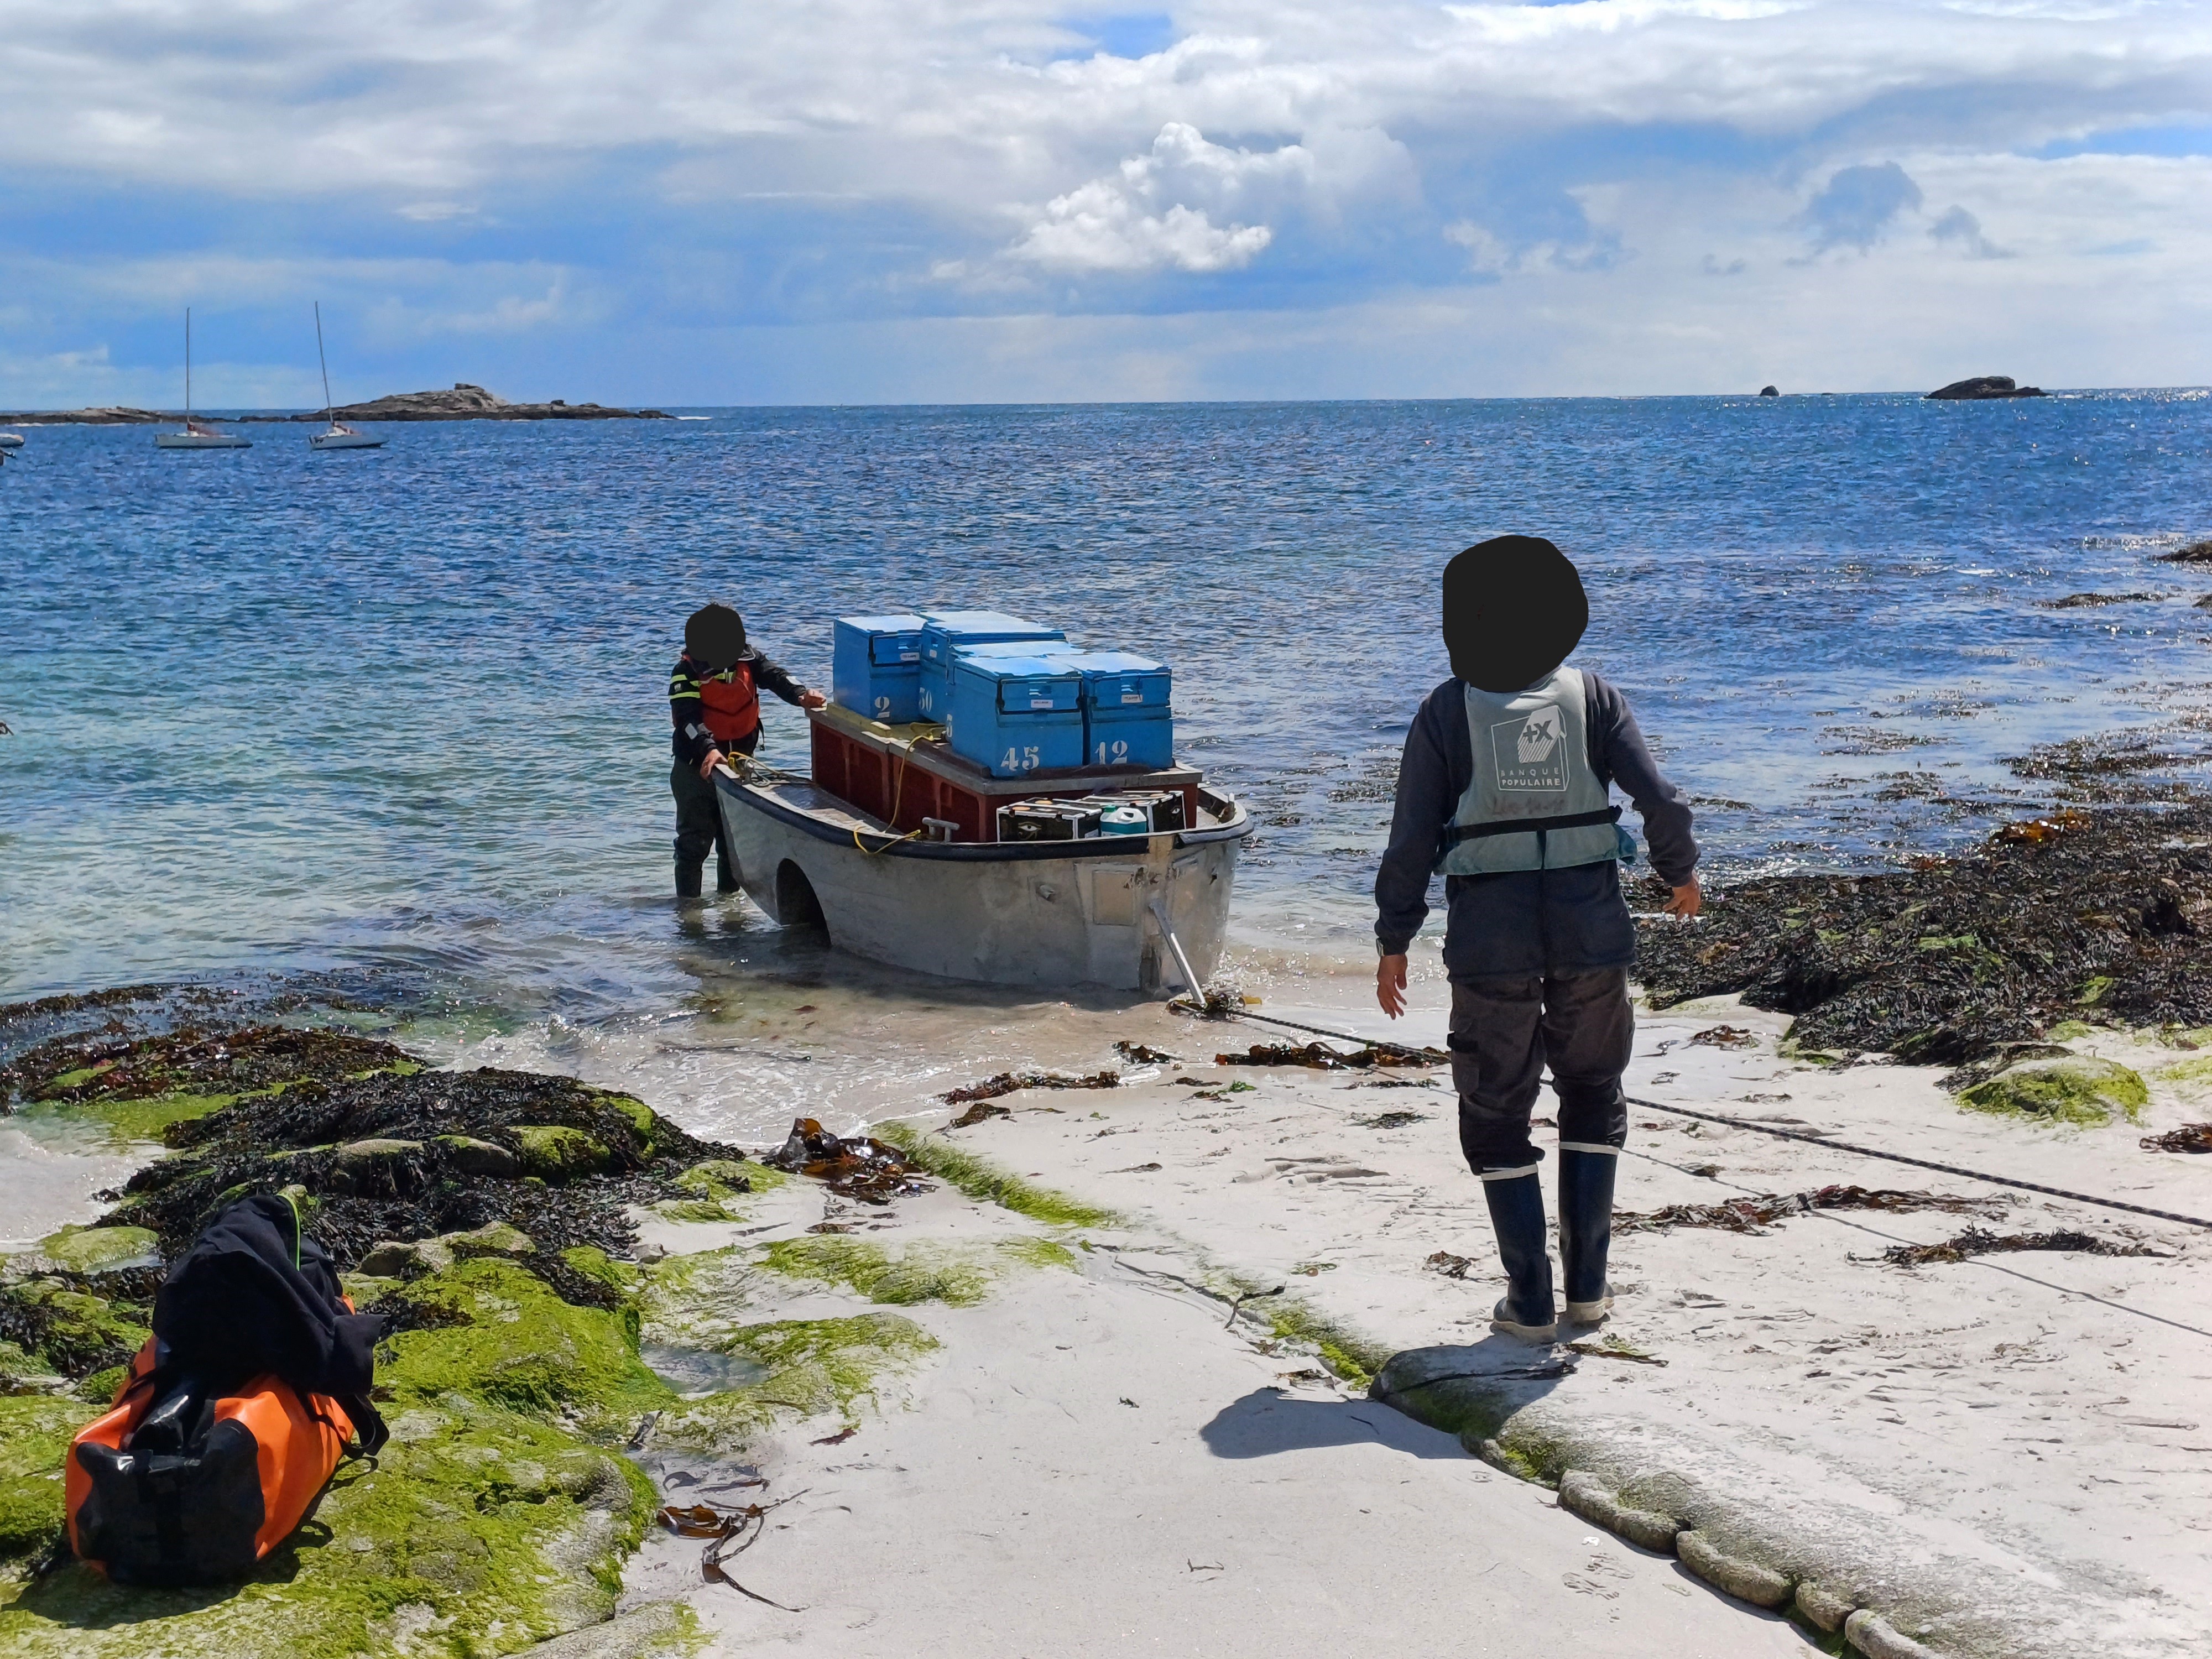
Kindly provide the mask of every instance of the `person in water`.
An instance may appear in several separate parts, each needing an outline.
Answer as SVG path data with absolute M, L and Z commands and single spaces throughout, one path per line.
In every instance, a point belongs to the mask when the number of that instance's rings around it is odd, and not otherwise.
M 1564 665 L 1589 623 L 1588 600 L 1575 566 L 1547 539 L 1505 535 L 1465 550 L 1443 574 L 1443 633 L 1454 674 L 1425 698 L 1404 743 L 1390 838 L 1376 880 L 1378 1004 L 1395 1020 L 1407 1009 L 1407 947 L 1427 916 L 1430 876 L 1444 875 L 1448 910 L 1444 957 L 1452 996 L 1449 1036 L 1463 1153 L 1482 1184 L 1510 1288 L 1495 1310 L 1492 1330 L 1534 1343 L 1555 1340 L 1559 1323 L 1600 1325 L 1613 1304 L 1606 1274 L 1615 1169 L 1627 1127 L 1622 1084 L 1634 1032 L 1627 987 L 1636 940 L 1618 869 L 1637 850 L 1609 797 L 1617 784 L 1641 813 L 1653 868 L 1672 890 L 1665 911 L 1693 917 L 1701 905 L 1691 811 L 1680 791 L 1659 772 L 1622 694 L 1594 674 Z M 1530 1141 L 1530 1115 L 1547 1062 L 1558 1096 L 1559 1234 L 1565 1309 L 1555 1303 L 1537 1147 Z
M 676 805 L 675 884 L 679 899 L 701 896 L 703 861 L 711 847 L 717 857 L 717 892 L 730 893 L 739 886 L 717 804 L 712 773 L 730 754 L 752 755 L 761 735 L 759 691 L 763 687 L 789 703 L 808 708 L 823 708 L 829 699 L 794 681 L 783 669 L 749 645 L 739 612 L 722 604 L 708 604 L 687 618 L 684 651 L 669 680 L 674 760 L 670 780 Z

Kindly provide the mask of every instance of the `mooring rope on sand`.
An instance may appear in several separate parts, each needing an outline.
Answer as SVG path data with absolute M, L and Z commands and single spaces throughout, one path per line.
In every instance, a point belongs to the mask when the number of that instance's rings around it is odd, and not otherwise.
M 1624 1095 L 1628 1104 L 1830 1149 L 2211 1231 L 2212 1220 L 2073 1191 L 1764 1124 Z M 1179 997 L 1169 1005 L 1211 1018 L 1223 1016 L 1255 1021 L 1357 1045 L 1368 1050 L 1400 1048 L 1397 1045 L 1235 1008 L 1201 1007 Z

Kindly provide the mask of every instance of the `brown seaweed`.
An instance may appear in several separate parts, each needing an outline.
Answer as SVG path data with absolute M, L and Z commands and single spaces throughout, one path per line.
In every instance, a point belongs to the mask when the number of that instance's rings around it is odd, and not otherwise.
M 2087 1017 L 2136 1025 L 2212 1025 L 2212 797 L 2194 794 L 2170 807 L 2063 811 L 2006 828 L 1972 853 L 1885 874 L 1770 877 L 1714 891 L 1698 925 L 1647 921 L 1641 926 L 1638 973 L 1656 1009 L 1703 997 L 1739 994 L 1747 1006 L 1796 1017 L 1790 1038 L 1808 1051 L 1887 1050 L 1911 1061 L 1959 1066 L 1998 1052 L 2004 1044 L 2038 1041 L 2060 1019 Z
M 817 1119 L 798 1118 L 783 1146 L 761 1156 L 760 1161 L 771 1167 L 824 1182 L 833 1194 L 870 1204 L 884 1205 L 899 1196 L 926 1193 L 934 1189 L 897 1148 L 866 1136 L 842 1138 L 826 1131 Z
M 1449 1063 L 1448 1053 L 1429 1048 L 1408 1048 L 1377 1044 L 1348 1053 L 1326 1047 L 1319 1040 L 1303 1045 L 1280 1044 L 1255 1044 L 1243 1052 L 1216 1054 L 1215 1062 L 1219 1065 L 1299 1066 L 1326 1071 L 1389 1066 L 1433 1066 Z
M 1871 1209 L 1896 1213 L 1931 1210 L 1953 1213 L 1992 1215 L 2003 1212 L 2010 1202 L 2003 1196 L 1978 1197 L 1835 1184 L 1797 1194 L 1737 1198 L 1713 1205 L 1675 1204 L 1649 1212 L 1615 1211 L 1612 1226 L 1615 1234 L 1667 1230 L 1675 1227 L 1711 1228 L 1754 1234 L 1788 1217 L 1832 1209 Z
M 2212 1122 L 2182 1125 L 2161 1134 L 2141 1138 L 2139 1144 L 2143 1149 L 2185 1153 L 2212 1153 Z
M 1883 1260 L 1890 1264 L 1910 1267 L 1961 1261 L 1970 1257 L 1997 1253 L 2035 1251 L 2068 1252 L 2109 1256 L 2162 1257 L 2169 1254 L 2143 1245 L 2106 1239 L 2072 1230 L 1998 1236 L 1979 1228 L 1970 1228 L 1951 1240 L 1924 1245 L 1899 1245 L 1884 1251 Z
M 1120 1073 L 1110 1069 L 1079 1076 L 1038 1072 L 1001 1073 L 981 1083 L 947 1091 L 939 1097 L 948 1104 L 958 1104 L 990 1100 L 1025 1089 L 1103 1089 L 1120 1086 Z

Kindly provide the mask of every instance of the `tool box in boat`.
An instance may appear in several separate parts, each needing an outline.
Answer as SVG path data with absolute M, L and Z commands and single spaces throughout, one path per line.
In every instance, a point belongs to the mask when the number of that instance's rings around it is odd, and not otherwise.
M 953 751 L 1000 777 L 1019 777 L 1041 769 L 1079 768 L 1085 763 L 1084 676 L 1066 665 L 1070 658 L 957 653 L 951 660 L 948 742 Z
M 919 701 L 923 617 L 911 613 L 836 618 L 834 627 L 832 690 L 834 700 L 842 706 L 888 724 L 910 723 L 921 718 Z
M 1059 659 L 1082 674 L 1085 761 L 1091 765 L 1164 766 L 1174 761 L 1170 670 L 1154 659 L 1124 652 L 1100 651 L 1073 653 Z
M 943 721 L 948 718 L 952 686 L 951 673 L 955 656 L 963 647 L 1025 643 L 1054 644 L 1066 648 L 1064 631 L 1005 613 L 986 611 L 923 612 L 918 700 L 921 719 Z
M 1002 842 L 1068 842 L 1086 839 L 1099 833 L 1103 811 L 1097 803 L 1039 799 L 1024 800 L 997 809 L 998 840 Z

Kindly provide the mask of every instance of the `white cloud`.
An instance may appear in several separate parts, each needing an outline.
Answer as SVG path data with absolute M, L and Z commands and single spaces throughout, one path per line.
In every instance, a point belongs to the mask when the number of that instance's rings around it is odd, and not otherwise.
M 1213 223 L 1209 212 L 1284 194 L 1310 180 L 1315 171 L 1312 154 L 1296 144 L 1260 153 L 1215 145 L 1187 123 L 1171 122 L 1162 127 L 1149 151 L 1125 159 L 1115 171 L 1053 199 L 1010 251 L 1013 257 L 1055 271 L 1139 272 L 1166 268 L 1194 272 L 1231 270 L 1247 264 L 1273 240 L 1267 224 Z
M 1725 304 L 1730 349 L 1808 360 L 1852 328 L 1808 321 L 1826 303 L 1946 350 L 1944 329 L 1903 325 L 1946 307 L 1955 335 L 2028 316 L 1996 295 L 2069 294 L 2075 314 L 2105 316 L 2114 283 L 2174 283 L 2174 297 L 2087 331 L 2124 354 L 2159 321 L 2178 376 L 2212 377 L 2212 361 L 2180 356 L 2204 258 L 2205 164 L 2188 159 L 2031 156 L 2054 138 L 2200 121 L 2212 107 L 2212 9 L 2199 0 L 1606 0 L 1438 6 L 1427 0 L 1192 0 L 1174 9 L 1174 43 L 1139 58 L 1056 58 L 1073 43 L 1063 0 L 750 0 L 727 6 L 593 0 L 198 0 L 186 10 L 150 0 L 0 0 L 0 105 L 9 111 L 8 191 L 104 216 L 77 253 L 42 220 L 29 320 L 0 314 L 0 349 L 21 363 L 113 335 L 107 319 L 155 313 L 192 290 L 291 312 L 320 283 L 350 283 L 355 312 L 395 341 L 547 342 L 662 306 L 706 331 L 767 294 L 786 317 L 890 317 L 902 307 L 1051 307 L 1205 273 L 1210 301 L 1304 307 L 1368 343 L 1347 356 L 1386 392 L 1432 371 L 1414 326 L 1424 290 L 1490 296 L 1527 335 L 1486 337 L 1504 362 L 1540 352 L 1573 385 L 1588 343 L 1623 381 L 1644 372 L 1621 355 L 1632 333 L 1669 373 L 1711 374 L 1635 321 Z M 109 253 L 135 203 L 152 203 L 163 256 L 118 262 Z M 1844 385 L 1891 373 L 1887 345 L 1821 371 Z M 311 258 L 316 227 L 348 252 L 452 252 L 446 259 Z M 1039 324 L 1004 341 L 1062 337 Z

